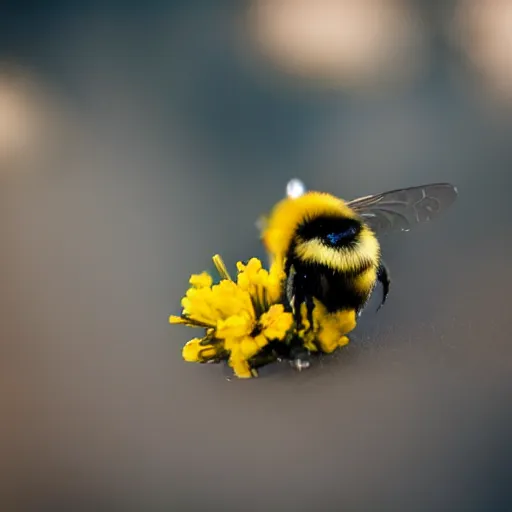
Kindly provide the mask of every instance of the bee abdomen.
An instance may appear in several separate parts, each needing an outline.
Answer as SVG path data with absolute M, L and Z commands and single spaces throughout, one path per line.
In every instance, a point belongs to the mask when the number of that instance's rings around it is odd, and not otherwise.
M 363 271 L 353 279 L 353 283 L 356 290 L 362 295 L 368 296 L 372 291 L 374 287 L 377 280 L 378 268 L 377 266 L 373 266 Z
M 329 312 L 333 312 L 348 309 L 361 310 L 367 302 L 375 284 L 377 277 L 377 270 L 373 266 L 364 270 L 357 274 L 347 275 L 341 273 L 330 280 L 328 290 L 326 290 L 322 297 L 317 297 L 325 306 Z
M 321 265 L 310 265 L 306 267 L 296 264 L 296 273 L 293 286 L 300 295 L 313 297 L 322 302 L 329 312 L 352 309 L 358 311 L 365 305 L 372 291 L 377 279 L 377 265 L 371 264 L 366 265 L 357 272 L 340 272 Z

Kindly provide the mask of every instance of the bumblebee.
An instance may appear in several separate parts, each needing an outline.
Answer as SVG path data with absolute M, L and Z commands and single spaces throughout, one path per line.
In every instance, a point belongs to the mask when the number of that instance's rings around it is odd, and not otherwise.
M 379 310 L 388 298 L 390 286 L 389 272 L 382 258 L 379 237 L 393 231 L 406 231 L 418 224 L 432 220 L 454 202 L 458 194 L 456 187 L 448 183 L 437 183 L 389 191 L 384 193 L 362 197 L 348 202 L 325 192 L 306 191 L 300 180 L 292 180 L 287 186 L 287 197 L 277 203 L 268 216 L 260 222 L 261 237 L 272 264 L 280 266 L 285 276 L 283 284 L 283 302 L 293 313 L 299 329 L 297 335 L 290 345 L 289 359 L 298 370 L 310 366 L 310 352 L 330 352 L 349 342 L 346 335 L 356 327 L 357 319 L 367 304 L 378 283 L 383 289 Z M 322 311 L 323 325 L 319 326 L 315 319 L 315 311 Z

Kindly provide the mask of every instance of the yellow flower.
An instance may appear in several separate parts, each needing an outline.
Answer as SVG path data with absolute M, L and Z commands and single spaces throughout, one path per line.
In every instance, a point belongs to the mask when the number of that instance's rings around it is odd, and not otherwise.
M 198 288 L 193 285 L 187 292 L 181 303 L 183 310 L 181 316 L 170 316 L 170 323 L 201 327 L 216 327 L 219 320 L 224 320 L 243 311 L 249 311 L 254 310 L 250 295 L 242 290 L 232 281 L 224 280 L 215 285 Z M 199 276 L 192 276 L 190 283 L 196 280 Z M 204 278 L 202 282 L 207 282 Z
M 218 284 L 214 284 L 210 275 L 206 273 L 191 276 L 189 281 L 191 285 L 181 303 L 183 310 L 180 316 L 170 316 L 169 320 L 171 324 L 182 324 L 192 327 L 206 328 L 205 337 L 191 339 L 183 348 L 182 355 L 185 360 L 191 362 L 205 362 L 226 359 L 237 377 L 246 378 L 257 375 L 249 361 L 271 342 L 285 342 L 288 334 L 294 324 L 292 314 L 285 311 L 284 306 L 279 303 L 284 275 L 271 268 L 269 272 L 262 268 L 261 262 L 254 257 L 246 264 L 239 262 L 237 266 L 238 273 L 236 282 L 231 279 L 220 256 L 216 255 L 213 260 L 222 278 Z
M 277 303 L 282 294 L 282 287 L 285 276 L 284 272 L 279 271 L 277 266 L 272 266 L 269 271 L 263 268 L 260 260 L 256 258 L 252 258 L 246 265 L 241 262 L 237 262 L 237 268 L 239 272 L 237 279 L 237 283 L 240 288 L 249 292 L 251 295 L 263 309 L 267 309 L 271 304 Z
M 212 258 L 222 280 L 215 284 L 207 272 L 192 275 L 189 280 L 190 286 L 181 302 L 182 312 L 180 316 L 170 315 L 170 324 L 180 324 L 204 329 L 204 337 L 191 339 L 183 348 L 182 354 L 184 361 L 201 363 L 227 361 L 237 378 L 248 378 L 258 376 L 254 366 L 275 360 L 278 353 L 286 355 L 291 341 L 300 343 L 311 352 L 330 353 L 348 343 L 347 333 L 354 329 L 356 322 L 355 311 L 344 311 L 329 313 L 320 301 L 313 299 L 313 326 L 309 322 L 306 305 L 301 306 L 302 321 L 300 327 L 295 324 L 293 314 L 285 309 L 283 293 L 285 277 L 281 264 L 275 263 L 268 270 L 263 268 L 260 260 L 254 257 L 246 263 L 238 262 L 236 280 L 231 278 L 222 259 L 217 255 Z

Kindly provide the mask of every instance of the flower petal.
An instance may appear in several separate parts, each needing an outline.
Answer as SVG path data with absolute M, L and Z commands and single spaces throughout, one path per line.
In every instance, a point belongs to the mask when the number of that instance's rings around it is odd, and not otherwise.
M 199 362 L 203 363 L 217 359 L 222 352 L 223 354 L 223 348 L 222 344 L 217 344 L 205 343 L 206 339 L 204 338 L 195 338 L 186 343 L 182 350 L 182 356 L 185 361 L 190 362 Z
M 228 361 L 228 363 L 233 370 L 234 374 L 239 378 L 251 378 L 257 376 L 256 370 L 250 368 L 249 364 L 245 357 L 241 354 L 240 350 L 237 346 L 237 349 L 232 351 Z
M 262 334 L 255 336 L 254 339 L 254 340 L 258 347 L 261 348 L 265 347 L 269 342 L 269 340 Z
M 232 338 L 241 338 L 248 335 L 252 332 L 254 325 L 254 321 L 248 313 L 244 312 L 239 315 L 234 315 L 224 320 L 220 319 L 217 324 L 216 336 L 221 339 Z
M 248 336 L 243 338 L 240 344 L 240 351 L 243 357 L 247 360 L 251 359 L 255 355 L 259 352 L 260 348 L 256 342 L 254 338 Z
M 171 315 L 169 318 L 169 323 L 172 324 L 178 324 L 191 325 L 189 321 L 188 322 L 186 318 L 182 318 L 181 316 Z
M 271 340 L 275 339 L 282 340 L 293 325 L 293 316 L 290 312 L 285 312 L 283 304 L 276 304 L 271 306 L 269 310 L 261 316 L 260 323 L 263 333 L 267 339 Z
M 199 362 L 199 352 L 202 348 L 200 344 L 201 339 L 195 338 L 185 344 L 182 350 L 182 356 L 185 361 L 190 362 Z
M 212 278 L 207 272 L 203 272 L 200 274 L 194 274 L 190 276 L 189 282 L 193 287 L 198 288 L 210 288 L 213 282 Z

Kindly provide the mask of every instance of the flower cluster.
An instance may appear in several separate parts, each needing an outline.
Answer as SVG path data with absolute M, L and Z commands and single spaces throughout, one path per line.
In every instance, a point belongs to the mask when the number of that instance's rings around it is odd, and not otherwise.
M 345 334 L 356 326 L 355 311 L 328 313 L 323 304 L 314 299 L 313 326 L 309 322 L 305 304 L 302 305 L 300 326 L 295 323 L 293 314 L 285 309 L 283 302 L 283 286 L 285 275 L 280 264 L 272 264 L 269 270 L 263 269 L 260 259 L 252 258 L 246 265 L 238 261 L 236 281 L 231 278 L 222 259 L 217 255 L 212 258 L 222 280 L 214 284 L 211 275 L 205 272 L 190 276 L 190 287 L 181 301 L 182 311 L 180 316 L 170 315 L 170 324 L 179 324 L 203 329 L 204 335 L 191 340 L 183 347 L 182 354 L 185 361 L 204 363 L 227 361 L 238 378 L 249 378 L 257 376 L 256 366 L 270 362 L 287 353 L 291 340 L 299 341 L 308 352 L 332 353 L 336 348 L 346 345 L 349 341 Z
M 183 309 L 180 316 L 171 316 L 169 320 L 171 324 L 181 324 L 204 329 L 204 337 L 191 339 L 183 348 L 182 354 L 185 361 L 205 363 L 227 360 L 235 375 L 240 378 L 248 378 L 258 375 L 254 366 L 254 359 L 273 343 L 286 343 L 289 336 L 293 335 L 294 323 L 292 314 L 286 311 L 281 299 L 284 274 L 274 265 L 269 270 L 263 269 L 260 260 L 253 258 L 246 264 L 238 262 L 236 282 L 231 278 L 220 256 L 215 255 L 213 261 L 222 279 L 215 285 L 211 276 L 206 272 L 191 276 L 189 288 L 181 303 Z

